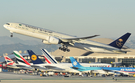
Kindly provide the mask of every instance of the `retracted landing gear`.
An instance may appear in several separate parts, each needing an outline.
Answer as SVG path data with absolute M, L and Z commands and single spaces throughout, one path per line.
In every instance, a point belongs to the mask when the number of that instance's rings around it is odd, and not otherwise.
M 67 51 L 68 52 L 71 50 L 69 49 L 68 48 L 68 47 L 64 45 L 61 47 L 59 47 L 59 49 L 65 52 Z

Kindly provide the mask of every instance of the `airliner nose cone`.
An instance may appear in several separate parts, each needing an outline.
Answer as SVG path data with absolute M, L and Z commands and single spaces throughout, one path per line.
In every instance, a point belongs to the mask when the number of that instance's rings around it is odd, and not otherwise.
M 6 26 L 4 23 L 3 27 L 5 28 Z
M 8 28 L 7 24 L 4 24 L 3 27 L 7 29 Z

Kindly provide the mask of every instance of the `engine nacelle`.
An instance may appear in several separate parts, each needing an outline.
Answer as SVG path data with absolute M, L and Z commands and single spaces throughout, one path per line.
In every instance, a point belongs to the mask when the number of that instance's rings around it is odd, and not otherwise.
M 60 42 L 60 40 L 59 39 L 52 36 L 51 36 L 47 39 L 49 40 L 42 40 L 43 43 L 48 44 L 59 44 Z

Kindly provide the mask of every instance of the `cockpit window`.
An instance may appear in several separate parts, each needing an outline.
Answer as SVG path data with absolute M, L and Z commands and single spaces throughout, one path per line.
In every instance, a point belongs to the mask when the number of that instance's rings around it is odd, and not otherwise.
M 19 26 L 22 26 L 22 24 L 19 24 Z
M 5 24 L 9 25 L 11 24 L 7 23 Z

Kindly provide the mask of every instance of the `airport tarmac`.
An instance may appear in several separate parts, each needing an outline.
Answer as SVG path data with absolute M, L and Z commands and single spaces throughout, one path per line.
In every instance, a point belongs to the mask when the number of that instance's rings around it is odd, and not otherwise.
M 117 83 L 115 82 L 120 83 L 135 83 L 135 78 L 133 77 L 115 77 L 113 80 L 112 77 L 86 77 L 72 76 L 70 77 L 58 76 L 42 77 L 38 76 L 40 75 L 36 75 L 20 74 L 15 74 L 11 72 L 1 72 L 0 75 L 0 82 L 5 83 L 19 83 L 17 82 L 21 83 L 25 83 L 23 82 L 28 83 L 39 83 L 37 82 L 44 83 L 49 83 L 47 82 L 51 83 L 55 83 L 53 82 L 58 83 L 85 83 L 83 82 L 88 83 L 115 83 L 113 82 Z

